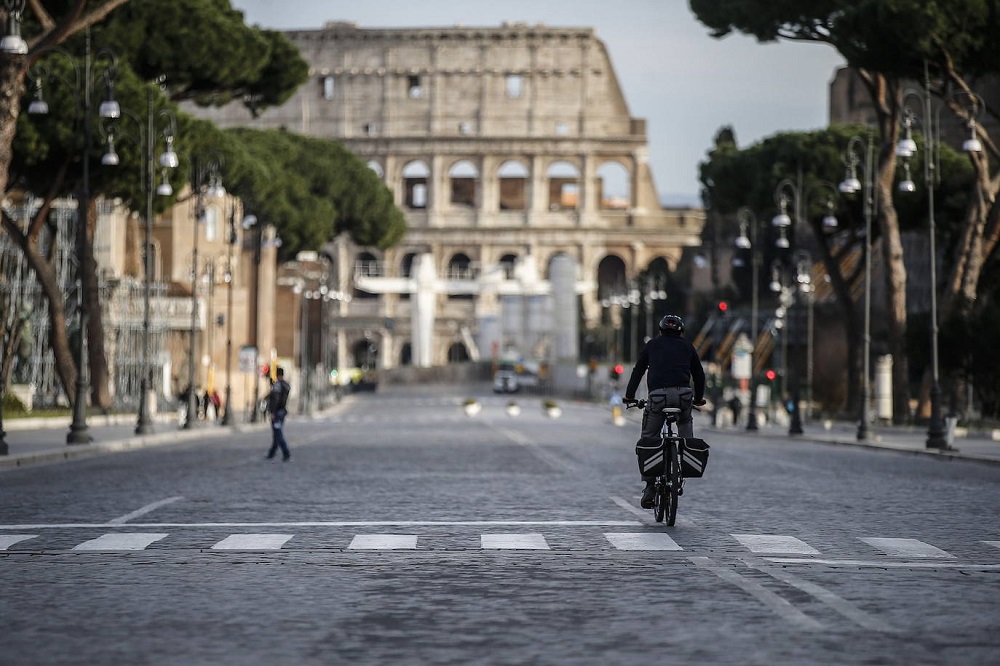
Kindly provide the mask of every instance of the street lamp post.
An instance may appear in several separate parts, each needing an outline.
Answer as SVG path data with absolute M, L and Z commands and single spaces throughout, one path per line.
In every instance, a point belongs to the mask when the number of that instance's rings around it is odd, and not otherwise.
M 235 206 L 231 209 L 228 224 L 227 261 L 224 279 L 227 285 L 226 344 L 226 372 L 225 405 L 224 416 L 221 423 L 225 426 L 232 425 L 233 421 L 231 400 L 232 396 L 231 386 L 232 338 L 233 297 L 234 276 L 233 269 L 233 247 L 238 239 L 235 224 Z
M 97 78 L 96 64 L 103 56 L 108 61 L 100 74 L 107 86 L 108 92 L 112 90 L 117 64 L 116 56 L 109 49 L 102 49 L 92 58 L 90 32 L 88 28 L 85 33 L 85 51 L 82 65 L 73 55 L 57 46 L 46 47 L 39 55 L 49 52 L 63 56 L 75 70 L 75 89 L 82 96 L 80 100 L 83 125 L 82 168 L 82 182 L 77 212 L 76 248 L 77 268 L 77 307 L 79 323 L 79 343 L 76 350 L 77 371 L 72 420 L 66 439 L 67 444 L 85 444 L 93 441 L 86 420 L 86 407 L 88 383 L 86 369 L 85 341 L 87 332 L 88 304 L 84 295 L 90 201 L 90 152 L 92 140 L 91 97 L 92 82 Z M 23 0 L 5 1 L 10 17 L 9 31 L 0 43 L 0 51 L 9 54 L 25 55 L 28 49 L 20 34 L 20 25 L 24 4 Z M 36 76 L 36 94 L 28 109 L 29 114 L 48 114 L 48 106 L 42 97 L 42 76 L 39 72 Z M 99 106 L 99 114 L 105 118 L 116 118 L 121 112 L 116 102 L 106 100 Z
M 867 441 L 870 436 L 869 428 L 871 420 L 870 407 L 871 296 L 871 282 L 872 220 L 874 205 L 874 153 L 873 128 L 869 127 L 866 141 L 855 135 L 850 138 L 845 156 L 847 171 L 846 177 L 839 187 L 840 191 L 846 194 L 854 193 L 862 189 L 862 184 L 857 177 L 857 171 L 860 161 L 857 151 L 860 146 L 864 148 L 866 157 L 862 173 L 864 177 L 863 190 L 863 209 L 865 225 L 864 270 L 864 299 L 863 360 L 859 417 L 856 438 L 860 441 Z
M 903 116 L 904 138 L 896 145 L 896 155 L 903 158 L 906 177 L 899 185 L 900 191 L 906 193 L 915 191 L 915 187 L 909 175 L 909 158 L 916 154 L 917 146 L 910 134 L 914 120 L 922 120 L 925 130 L 924 178 L 928 197 L 930 268 L 931 340 L 931 360 L 932 381 L 930 393 L 931 411 L 925 448 L 938 449 L 949 449 L 942 414 L 939 375 L 937 294 L 937 271 L 936 228 L 934 204 L 934 191 L 937 184 L 937 169 L 940 156 L 940 117 L 935 118 L 932 114 L 929 69 L 926 60 L 924 66 L 924 91 L 909 89 L 905 91 L 903 99 Z M 962 92 L 952 97 L 965 96 L 971 100 L 971 109 L 967 115 L 967 123 L 971 131 L 971 138 L 963 142 L 963 150 L 970 153 L 982 151 L 982 145 L 976 137 L 976 115 L 984 106 L 982 99 L 976 93 Z M 922 116 L 912 110 L 908 104 L 910 97 L 920 101 L 922 108 Z
M 147 92 L 145 123 L 126 109 L 121 112 L 134 121 L 138 130 L 144 176 L 142 181 L 146 207 L 145 211 L 143 264 L 144 270 L 142 353 L 142 369 L 138 412 L 135 434 L 147 434 L 153 432 L 149 403 L 153 384 L 150 357 L 151 300 L 151 290 L 154 267 L 152 241 L 153 195 L 170 196 L 173 192 L 165 170 L 176 168 L 179 160 L 173 149 L 173 139 L 176 134 L 176 118 L 167 108 L 156 112 L 154 108 L 154 88 L 148 85 Z M 107 150 L 101 160 L 104 166 L 115 166 L 119 164 L 119 157 L 115 150 L 116 137 L 122 133 L 119 127 L 106 128 Z M 154 154 L 158 136 L 164 137 L 166 149 L 159 157 L 159 163 L 164 172 L 162 182 L 155 187 Z M 161 130 L 157 130 L 157 121 L 162 118 L 165 122 Z
M 782 307 L 786 308 L 789 316 L 795 303 L 803 300 L 795 298 L 796 293 L 812 294 L 811 278 L 801 270 L 803 262 L 797 258 L 793 245 L 798 245 L 794 228 L 802 218 L 805 198 L 801 185 L 797 185 L 789 179 L 784 179 L 777 185 L 774 197 L 780 213 L 772 219 L 772 224 L 779 229 L 779 236 L 775 244 L 778 249 L 786 252 L 792 262 L 780 261 L 783 274 L 787 270 L 795 269 L 795 285 L 786 291 L 782 290 L 782 296 L 788 295 L 787 304 L 782 301 Z M 803 434 L 800 410 L 800 387 L 798 365 L 794 360 L 789 364 L 792 377 L 791 398 L 792 405 L 789 435 Z M 831 196 L 826 202 L 827 212 L 823 219 L 823 229 L 834 229 L 839 225 L 833 213 L 834 201 Z M 831 183 L 821 182 L 821 187 L 832 191 L 834 197 L 838 191 Z M 786 349 L 790 331 L 786 329 L 783 334 Z M 791 203 L 793 216 L 788 215 L 789 202 Z M 787 233 L 789 229 L 793 232 L 790 239 Z M 811 344 L 809 344 L 807 354 L 811 354 Z M 812 391 L 810 386 L 809 390 L 810 400 Z
M 752 273 L 751 328 L 751 337 L 752 345 L 750 353 L 750 360 L 751 374 L 749 386 L 750 391 L 747 430 L 752 431 L 758 430 L 758 419 L 756 411 L 756 397 L 755 374 L 756 359 L 755 355 L 758 336 L 758 287 L 760 258 L 758 253 L 757 240 L 757 220 L 753 212 L 747 207 L 741 207 L 738 212 L 741 233 L 735 242 L 739 249 L 750 250 Z M 750 232 L 749 238 L 747 234 L 748 228 Z

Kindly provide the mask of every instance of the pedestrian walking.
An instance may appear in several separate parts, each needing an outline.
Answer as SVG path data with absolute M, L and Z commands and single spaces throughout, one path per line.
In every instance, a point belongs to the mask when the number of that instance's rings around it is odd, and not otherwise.
M 266 459 L 273 459 L 279 447 L 282 451 L 283 461 L 287 462 L 291 457 L 283 431 L 287 410 L 287 401 L 290 391 L 290 385 L 285 381 L 283 368 L 279 367 L 276 371 L 276 380 L 272 383 L 270 392 L 267 399 L 267 409 L 271 417 L 272 443 Z

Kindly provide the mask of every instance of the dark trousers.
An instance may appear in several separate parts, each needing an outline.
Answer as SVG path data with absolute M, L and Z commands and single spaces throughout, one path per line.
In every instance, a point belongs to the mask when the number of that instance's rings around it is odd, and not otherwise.
M 647 399 L 647 405 L 644 411 L 642 422 L 641 437 L 645 439 L 658 439 L 667 415 L 661 410 L 665 407 L 676 407 L 681 409 L 675 431 L 676 436 L 686 438 L 694 438 L 693 427 L 692 407 L 693 401 L 693 389 L 686 387 L 657 389 L 649 392 Z M 643 476 L 643 481 L 652 482 L 655 478 Z
M 272 432 L 272 444 L 267 457 L 272 459 L 280 446 L 283 455 L 283 459 L 288 459 L 290 456 L 289 450 L 283 432 L 285 418 L 288 410 L 280 409 L 272 416 L 271 426 Z

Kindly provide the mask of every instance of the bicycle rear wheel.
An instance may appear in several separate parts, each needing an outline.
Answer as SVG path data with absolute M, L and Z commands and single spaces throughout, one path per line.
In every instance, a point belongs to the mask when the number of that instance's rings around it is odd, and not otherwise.
M 676 442 L 670 442 L 669 451 L 665 461 L 666 469 L 666 482 L 663 487 L 663 497 L 662 502 L 665 506 L 666 521 L 668 526 L 674 526 L 675 522 L 678 503 L 678 498 L 681 480 L 680 453 Z

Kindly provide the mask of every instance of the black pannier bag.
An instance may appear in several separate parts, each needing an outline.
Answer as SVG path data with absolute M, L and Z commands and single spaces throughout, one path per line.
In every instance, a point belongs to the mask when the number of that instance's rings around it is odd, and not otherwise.
M 686 478 L 693 478 L 702 477 L 709 458 L 709 446 L 704 440 L 697 438 L 686 439 L 684 448 L 682 452 L 682 475 Z
M 647 477 L 656 476 L 664 473 L 664 460 L 663 449 L 660 437 L 653 438 L 642 438 L 638 440 L 635 447 L 639 469 L 642 476 Z

